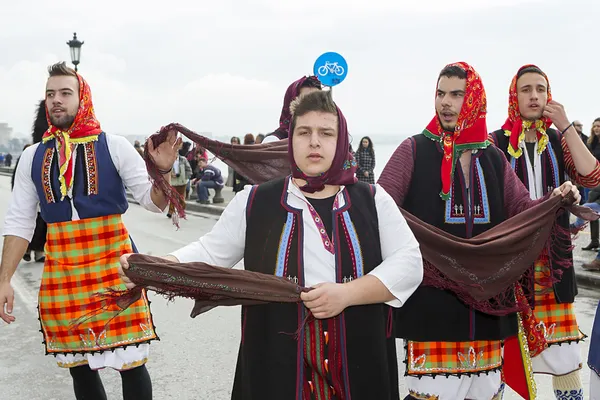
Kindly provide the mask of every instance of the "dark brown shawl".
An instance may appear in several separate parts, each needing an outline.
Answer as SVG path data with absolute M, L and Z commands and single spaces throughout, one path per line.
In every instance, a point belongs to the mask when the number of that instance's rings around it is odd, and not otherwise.
M 600 216 L 589 209 L 571 204 L 572 200 L 570 196 L 564 199 L 559 197 L 548 199 L 540 204 L 509 219 L 482 234 L 470 239 L 456 237 L 425 223 L 401 209 L 420 246 L 424 261 L 424 284 L 452 291 L 464 302 L 478 310 L 489 314 L 504 315 L 519 310 L 511 286 L 520 278 L 531 272 L 531 264 L 546 250 L 551 258 L 556 255 L 556 243 L 560 243 L 559 237 L 571 234 L 555 224 L 557 213 L 568 211 L 587 220 L 596 220 Z M 151 137 L 156 147 L 166 139 L 168 130 L 176 130 L 213 153 L 227 164 L 256 184 L 289 174 L 288 148 L 287 139 L 273 143 L 245 146 L 226 144 L 203 137 L 178 124 L 170 124 Z M 175 191 L 162 178 L 150 158 L 146 157 L 149 173 L 155 184 L 167 193 Z M 202 293 L 199 298 L 196 292 L 171 292 L 167 290 L 166 294 L 180 295 L 205 300 Z M 179 264 L 178 271 L 193 270 L 205 263 Z M 537 282 L 548 287 L 561 278 L 558 270 L 557 275 L 548 277 L 547 282 Z M 148 283 L 156 284 L 137 276 L 137 283 L 144 286 Z M 563 260 L 561 264 L 566 268 L 572 267 L 572 260 Z M 203 286 L 202 276 L 194 275 L 200 280 L 191 286 Z M 142 264 L 142 268 L 153 270 L 156 265 Z M 214 305 L 230 305 L 225 301 L 217 300 Z M 179 215 L 184 216 L 184 209 L 178 209 Z M 228 286 L 230 281 L 224 280 L 221 284 Z M 170 280 L 168 272 L 163 278 Z M 231 271 L 232 275 L 243 271 Z M 262 292 L 265 296 L 269 291 Z

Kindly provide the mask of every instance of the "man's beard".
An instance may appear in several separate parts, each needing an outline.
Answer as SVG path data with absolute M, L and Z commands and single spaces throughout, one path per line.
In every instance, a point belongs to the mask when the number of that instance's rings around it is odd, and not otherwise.
M 72 125 L 75 119 L 75 115 L 68 115 L 68 114 L 62 117 L 56 118 L 51 115 L 50 118 L 52 125 L 61 130 L 65 130 L 69 129 Z
M 448 132 L 454 132 L 456 127 L 456 124 L 446 124 L 440 121 L 440 123 L 443 129 Z

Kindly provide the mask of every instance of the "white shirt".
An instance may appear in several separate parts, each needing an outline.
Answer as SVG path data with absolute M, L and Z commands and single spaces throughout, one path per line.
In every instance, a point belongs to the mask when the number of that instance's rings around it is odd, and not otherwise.
M 423 265 L 418 243 L 397 206 L 389 194 L 377 184 L 375 198 L 378 220 L 383 262 L 372 270 L 369 274 L 378 278 L 396 298 L 386 304 L 395 307 L 401 307 L 421 283 L 423 276 Z M 248 186 L 234 197 L 210 232 L 194 242 L 172 253 L 181 262 L 202 262 L 217 266 L 231 268 L 243 258 L 245 245 L 246 225 L 246 208 L 251 187 Z M 302 210 L 304 226 L 304 258 L 305 286 L 309 287 L 324 282 L 335 282 L 335 256 L 324 248 L 319 231 L 309 212 L 305 197 L 299 188 L 290 182 L 288 192 L 288 205 Z M 341 207 L 343 203 L 343 186 L 338 194 L 338 201 Z
M 39 143 L 27 148 L 22 154 L 16 171 L 14 188 L 8 210 L 5 217 L 3 235 L 18 236 L 30 242 L 35 229 L 39 198 L 31 174 L 33 159 Z M 152 202 L 151 195 L 152 184 L 149 180 L 144 160 L 129 142 L 122 136 L 106 134 L 107 143 L 111 159 L 124 184 L 132 193 L 136 201 L 145 208 L 152 212 L 161 213 L 161 209 Z M 72 219 L 78 221 L 79 217 L 75 208 L 72 203 L 73 214 Z M 77 151 L 73 150 L 71 161 L 75 162 Z M 72 189 L 68 195 L 72 198 Z M 76 169 L 72 168 L 75 176 Z

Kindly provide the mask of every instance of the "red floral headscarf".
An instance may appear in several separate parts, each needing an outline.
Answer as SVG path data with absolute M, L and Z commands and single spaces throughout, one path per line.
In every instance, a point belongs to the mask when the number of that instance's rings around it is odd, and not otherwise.
M 518 77 L 522 70 L 533 67 L 539 70 L 542 76 L 546 79 L 547 85 L 548 102 L 552 101 L 551 91 L 548 77 L 536 66 L 532 64 L 528 64 L 521 67 L 513 78 L 509 91 L 509 98 L 508 117 L 502 128 L 505 132 L 505 136 L 509 136 L 509 141 L 508 150 L 509 154 L 515 158 L 519 158 L 523 152 L 519 145 L 525 139 L 525 131 L 533 126 L 534 122 L 530 121 L 523 121 L 521 115 L 519 108 L 518 100 L 517 83 Z M 541 154 L 545 149 L 548 142 L 548 137 L 546 130 L 552 125 L 552 121 L 548 118 L 542 118 L 535 121 L 535 126 L 538 142 L 538 154 Z
M 66 131 L 62 131 L 58 128 L 52 125 L 49 114 L 48 109 L 51 105 L 46 102 L 46 117 L 48 122 L 49 128 L 44 134 L 41 141 L 45 143 L 50 140 L 56 139 L 58 155 L 59 171 L 59 177 L 61 193 L 61 201 L 65 197 L 72 186 L 73 182 L 73 168 L 71 160 L 74 145 L 96 141 L 102 130 L 98 121 L 95 116 L 90 87 L 81 75 L 76 74 L 79 84 L 79 108 L 74 121 L 70 128 Z
M 485 91 L 480 77 L 473 67 L 464 62 L 456 62 L 445 67 L 458 66 L 467 73 L 465 97 L 454 132 L 444 131 L 437 113 L 422 133 L 434 140 L 441 142 L 444 153 L 441 168 L 442 189 L 440 196 L 445 200 L 450 199 L 450 192 L 455 166 L 456 158 L 459 153 L 465 150 L 481 149 L 489 146 L 488 135 L 486 123 L 487 103 Z

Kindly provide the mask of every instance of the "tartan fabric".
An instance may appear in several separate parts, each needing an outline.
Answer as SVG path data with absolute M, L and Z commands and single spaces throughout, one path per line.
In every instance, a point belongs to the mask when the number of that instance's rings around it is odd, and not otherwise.
M 554 292 L 551 288 L 546 288 L 536 284 L 535 287 L 535 306 L 533 311 L 536 329 L 544 335 L 548 344 L 556 344 L 560 343 L 580 340 L 586 337 L 580 331 L 577 323 L 575 314 L 572 303 L 557 303 Z M 535 263 L 535 275 L 536 281 L 543 280 L 550 272 L 547 257 L 541 256 Z
M 422 342 L 408 341 L 406 351 L 406 375 L 416 376 L 421 375 L 454 374 L 458 375 L 491 371 L 498 369 L 502 366 L 502 341 L 441 342 Z
M 126 289 L 118 275 L 119 258 L 122 254 L 133 252 L 129 236 L 119 214 L 102 217 L 48 224 L 46 250 L 46 257 L 39 295 L 39 312 L 47 353 L 78 353 L 95 352 L 157 339 L 145 292 L 140 300 L 116 317 L 109 309 L 91 318 L 87 318 L 87 314 L 104 307 L 94 298 L 94 294 L 109 288 Z

